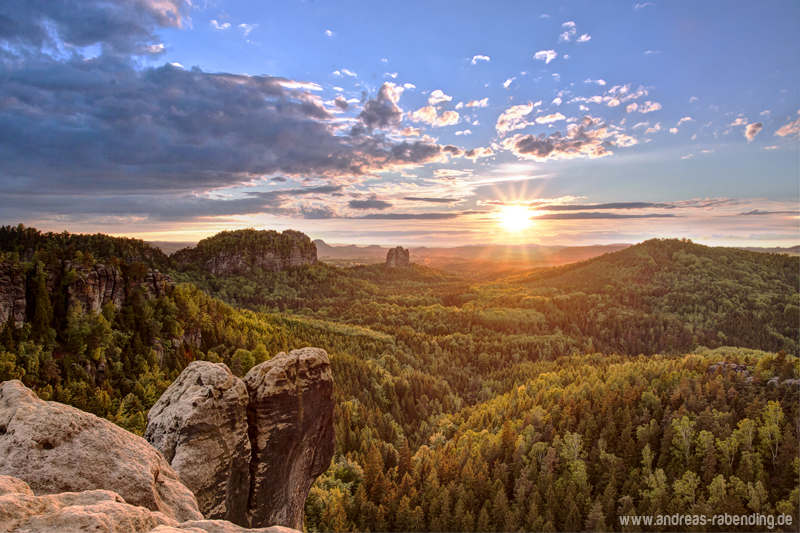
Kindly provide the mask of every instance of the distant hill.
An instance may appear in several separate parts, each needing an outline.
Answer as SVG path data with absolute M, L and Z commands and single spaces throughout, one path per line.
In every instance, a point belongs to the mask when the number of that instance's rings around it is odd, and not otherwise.
M 776 247 L 769 248 L 753 247 L 737 247 L 738 249 L 756 252 L 765 253 L 773 253 L 795 255 L 800 255 L 800 245 L 789 247 L 788 248 Z

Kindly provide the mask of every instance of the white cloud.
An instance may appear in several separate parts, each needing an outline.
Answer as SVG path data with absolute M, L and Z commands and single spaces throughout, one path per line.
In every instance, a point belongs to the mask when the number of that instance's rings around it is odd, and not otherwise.
M 445 94 L 441 90 L 437 89 L 432 92 L 428 100 L 428 104 L 434 105 L 443 102 L 452 100 L 452 97 Z
M 154 54 L 152 55 L 163 53 L 166 47 L 162 44 L 152 44 L 154 45 L 145 46 L 144 51 L 145 52 L 149 54 Z
M 455 132 L 455 135 L 459 136 L 462 135 L 469 135 L 472 133 L 471 130 L 467 129 L 466 130 L 460 131 Z
M 562 99 L 558 97 L 551 102 L 551 105 L 555 105 L 560 106 L 562 102 Z
M 535 107 L 541 106 L 543 102 L 541 101 L 543 100 L 540 100 L 536 102 L 532 105 Z
M 503 83 L 503 87 L 506 89 L 508 89 L 511 83 L 515 80 L 516 80 L 516 77 L 512 77 L 508 79 Z
M 774 136 L 781 136 L 783 137 L 800 133 L 800 119 L 796 120 L 783 126 L 777 131 L 775 132 Z
M 602 97 L 598 96 L 594 96 L 587 99 L 587 103 L 598 103 L 596 104 L 602 103 Z
M 626 108 L 626 112 L 628 112 L 628 113 L 636 111 L 638 108 L 638 104 L 636 103 L 630 103 Z
M 398 75 L 398 73 L 396 72 L 392 73 L 388 72 L 384 72 L 384 77 L 390 77 L 393 79 L 395 79 Z
M 488 97 L 481 100 L 475 100 L 471 101 L 466 104 L 467 107 L 486 107 L 489 105 L 489 101 Z
M 576 25 L 574 21 L 569 21 L 562 24 L 562 27 L 571 29 L 575 29 L 576 27 Z
M 355 77 L 358 75 L 352 71 L 348 69 L 342 69 L 340 70 L 334 71 L 332 74 L 335 76 L 340 77 L 344 76 Z
M 211 26 L 216 29 L 219 30 L 226 30 L 230 28 L 231 24 L 227 22 L 220 24 L 219 24 L 217 20 L 211 20 Z
M 621 103 L 619 99 L 615 98 L 609 98 L 608 101 L 607 106 L 611 107 L 615 107 L 620 105 Z
M 547 64 L 557 57 L 559 55 L 553 50 L 542 50 L 538 52 L 532 57 L 538 60 L 543 60 Z
M 407 90 L 411 90 L 416 88 L 416 86 L 410 83 L 406 83 L 405 82 L 404 87 Z
M 381 61 L 382 63 L 387 64 L 388 64 L 388 59 L 384 58 L 382 58 Z
M 250 34 L 252 30 L 259 26 L 257 25 L 259 24 L 251 24 L 253 25 L 245 24 L 243 23 L 238 26 L 241 30 L 242 28 L 244 32 L 243 36 L 246 36 Z
M 472 57 L 471 63 L 472 65 L 476 65 L 478 61 L 490 61 L 490 57 L 483 55 L 476 55 Z
M 692 96 L 689 100 L 690 103 L 692 103 L 699 100 L 699 98 L 695 96 Z
M 641 113 L 646 113 L 656 111 L 661 109 L 662 107 L 660 103 L 647 101 L 637 110 Z
M 590 109 L 582 104 L 579 107 L 580 110 L 583 111 L 590 111 L 588 110 Z
M 769 110 L 765 110 L 760 113 L 761 116 L 765 116 L 770 114 L 770 112 Z
M 606 85 L 606 81 L 602 79 L 593 80 L 591 79 L 587 79 L 583 82 L 586 83 L 595 83 L 601 86 L 605 86 Z
M 335 33 L 330 30 L 326 30 L 325 33 L 326 36 L 331 37 L 334 35 L 334 34 Z
M 530 104 L 512 106 L 512 107 L 502 113 L 498 118 L 496 125 L 496 129 L 498 133 L 503 134 L 514 130 L 521 129 L 531 124 L 523 118 L 532 112 L 535 104 L 528 103 Z
M 693 154 L 689 154 L 689 155 L 684 156 L 680 159 L 689 159 L 693 157 Z
M 687 116 L 680 119 L 676 126 L 680 126 L 685 122 L 694 122 L 694 118 L 693 120 L 692 118 Z
M 761 148 L 764 150 L 774 150 L 778 149 L 778 146 L 772 145 L 774 146 L 769 146 Z
M 558 82 L 562 79 L 561 78 L 559 73 L 553 73 L 552 76 L 554 79 L 554 81 Z
M 591 38 L 591 36 L 587 34 L 583 34 L 578 38 L 577 42 L 581 43 L 582 42 L 586 42 L 590 40 Z
M 638 4 L 638 3 L 634 5 L 634 9 L 641 9 L 647 6 L 651 6 L 655 5 L 651 2 L 645 2 L 647 3 Z
M 648 128 L 645 133 L 645 134 L 654 133 L 660 131 L 661 128 L 660 123 L 656 123 L 656 125 L 651 128 Z
M 677 126 L 669 129 L 669 132 L 673 134 L 677 134 L 678 130 Z
M 463 102 L 459 102 L 455 105 L 455 109 L 462 109 L 464 107 L 464 103 Z
M 539 124 L 543 124 L 550 123 L 566 119 L 566 117 L 560 113 L 557 113 L 538 117 L 534 121 Z
M 741 118 L 737 118 L 734 122 L 730 124 L 730 126 L 734 126 L 747 125 L 748 123 L 748 119 L 739 117 Z

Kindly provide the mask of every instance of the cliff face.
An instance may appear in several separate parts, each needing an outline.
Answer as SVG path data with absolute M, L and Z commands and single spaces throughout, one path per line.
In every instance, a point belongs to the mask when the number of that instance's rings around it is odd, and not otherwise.
M 25 320 L 26 301 L 25 280 L 22 270 L 19 265 L 3 262 L 0 265 L 0 325 L 3 324 L 11 317 L 17 327 L 21 327 Z
M 410 266 L 410 251 L 399 246 L 389 250 L 387 254 L 385 268 L 404 268 Z
M 199 242 L 195 248 L 189 248 L 176 252 L 171 257 L 182 266 L 197 264 L 217 276 L 228 276 L 243 273 L 252 268 L 276 271 L 307 265 L 317 264 L 317 246 L 303 233 L 291 229 L 280 233 L 270 230 L 257 231 L 250 229 L 230 232 L 223 232 Z
M 288 353 L 281 353 L 250 370 L 244 379 L 236 378 L 225 365 L 199 361 L 190 364 L 167 390 L 149 412 L 145 438 L 164 455 L 183 481 L 197 497 L 200 510 L 206 518 L 221 518 L 246 527 L 284 526 L 302 530 L 305 500 L 315 479 L 327 469 L 334 452 L 333 379 L 327 352 L 318 348 L 304 348 Z

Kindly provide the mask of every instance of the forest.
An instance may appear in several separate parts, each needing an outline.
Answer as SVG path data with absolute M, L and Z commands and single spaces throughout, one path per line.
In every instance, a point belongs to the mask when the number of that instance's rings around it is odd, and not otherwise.
M 682 513 L 788 513 L 798 524 L 800 408 L 800 259 L 791 256 L 703 246 L 686 240 L 650 240 L 624 250 L 569 265 L 517 273 L 490 281 L 478 281 L 418 265 L 388 271 L 381 265 L 340 268 L 322 263 L 274 272 L 255 268 L 227 277 L 215 276 L 196 264 L 182 264 L 140 240 L 43 232 L 28 227 L 0 227 L 0 266 L 27 279 L 25 324 L 9 319 L 0 330 L 0 380 L 20 379 L 43 399 L 68 403 L 142 435 L 148 410 L 191 360 L 225 362 L 237 376 L 281 351 L 307 346 L 323 347 L 330 354 L 335 380 L 336 454 L 329 470 L 317 480 L 305 505 L 307 531 L 619 531 L 619 515 Z M 124 303 L 119 310 L 110 302 L 96 312 L 68 302 L 79 264 L 88 269 L 99 264 L 113 266 L 124 281 Z M 142 282 L 151 268 L 167 274 L 178 283 L 165 296 L 149 297 Z M 226 247 L 212 238 L 198 254 L 203 260 Z M 239 239 L 237 249 L 264 242 Z

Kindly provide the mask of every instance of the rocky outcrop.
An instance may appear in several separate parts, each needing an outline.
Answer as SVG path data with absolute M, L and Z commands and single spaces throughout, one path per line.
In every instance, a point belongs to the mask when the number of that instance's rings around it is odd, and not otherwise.
M 157 298 L 165 296 L 173 290 L 176 285 L 173 279 L 169 276 L 163 274 L 157 270 L 149 270 L 142 285 L 145 287 L 146 295 L 147 299 Z
M 253 527 L 276 525 L 302 529 L 304 504 L 313 481 L 327 469 L 334 452 L 333 399 L 333 380 L 328 355 L 323 349 L 306 348 L 280 354 L 252 369 L 243 380 L 236 378 L 225 365 L 199 361 L 190 364 L 150 410 L 145 438 L 163 454 L 185 483 L 197 496 L 200 509 L 207 518 L 222 517 L 238 524 Z
M 317 246 L 303 233 L 292 230 L 286 230 L 281 233 L 271 230 L 260 230 L 247 229 L 230 232 L 223 232 L 199 242 L 195 248 L 188 248 L 175 252 L 171 257 L 182 266 L 197 264 L 217 276 L 227 276 L 241 274 L 253 268 L 259 268 L 263 270 L 279 271 L 287 268 L 317 264 Z
M 402 268 L 410 266 L 410 254 L 408 250 L 400 246 L 389 250 L 387 254 L 386 262 L 385 264 L 386 268 Z
M 22 270 L 19 265 L 7 262 L 0 262 L 0 327 L 8 321 L 11 316 L 17 327 L 21 327 L 25 320 L 26 302 L 25 279 Z
M 97 490 L 36 496 L 27 483 L 14 477 L 0 476 L 0 530 L 33 533 L 72 532 L 109 532 L 168 533 L 172 532 L 245 533 L 244 529 L 224 521 L 198 520 L 179 523 L 161 513 L 128 504 L 118 493 L 105 490 Z M 246 530 L 255 533 L 296 533 L 291 529 L 280 527 L 272 527 L 256 530 Z
M 242 380 L 234 376 L 225 365 L 196 360 L 184 370 L 149 411 L 145 439 L 162 454 L 178 474 L 181 480 L 196 496 L 201 513 L 207 518 L 228 520 L 240 525 L 247 525 L 247 500 L 249 495 L 251 450 L 247 422 L 248 391 Z
M 177 522 L 202 519 L 194 495 L 181 483 L 177 474 L 160 454 L 142 438 L 128 432 L 106 420 L 62 404 L 42 401 L 19 381 L 13 380 L 0 383 L 0 475 L 12 476 L 24 480 L 37 495 L 100 490 L 110 490 L 121 496 L 127 503 L 156 511 Z
M 249 395 L 247 414 L 252 448 L 250 496 L 248 506 L 251 527 L 261 527 L 276 523 L 302 531 L 304 504 L 312 484 L 328 467 L 334 451 L 333 380 L 328 354 L 320 348 L 304 348 L 288 353 L 281 353 L 250 370 L 244 379 Z
M 112 302 L 117 310 L 121 310 L 125 300 L 125 291 L 123 275 L 114 267 L 109 265 L 97 264 L 89 268 L 80 263 L 74 263 L 70 261 L 64 261 L 64 272 L 74 271 L 74 277 L 67 287 L 68 305 L 71 307 L 79 303 L 86 312 L 91 311 L 100 312 L 105 304 Z

